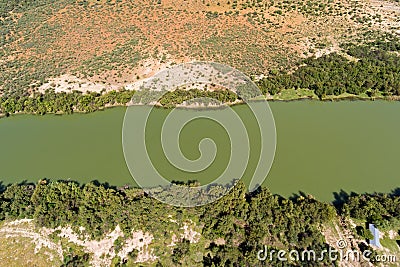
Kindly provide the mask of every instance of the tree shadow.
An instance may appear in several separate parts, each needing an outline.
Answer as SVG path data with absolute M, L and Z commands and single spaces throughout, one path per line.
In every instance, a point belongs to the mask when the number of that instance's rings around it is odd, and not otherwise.
M 353 196 L 357 195 L 357 193 L 353 192 L 348 193 L 342 189 L 338 192 L 333 192 L 334 199 L 332 202 L 332 203 L 336 208 L 341 209 L 346 202 L 348 202 L 349 198 Z
M 400 196 L 400 187 L 397 188 L 396 187 L 393 191 L 392 189 L 391 195 L 394 196 Z
M 298 193 L 293 193 L 290 197 L 289 195 L 288 199 L 294 202 L 298 201 L 299 199 L 300 198 L 312 200 L 316 200 L 314 196 L 310 194 L 308 194 L 303 191 L 299 191 Z
M 256 187 L 256 189 L 252 191 L 247 194 L 248 198 L 252 199 L 250 198 L 255 197 L 262 192 L 262 187 L 258 185 L 260 184 L 256 184 L 255 189 Z
M 2 193 L 6 190 L 7 186 L 11 185 L 10 184 L 6 185 L 1 181 L 0 182 L 0 193 Z
M 29 189 L 34 189 L 36 184 L 33 182 L 25 180 L 23 180 L 23 181 L 15 183 L 10 183 L 6 184 L 2 181 L 0 181 L 0 193 L 2 193 L 6 191 L 8 187 L 14 184 L 18 185 L 19 186 L 25 186 Z
M 55 182 L 66 183 L 71 183 L 75 185 L 79 186 L 82 184 L 77 181 L 68 179 L 58 179 L 60 180 L 56 180 Z M 48 182 L 53 182 L 50 180 L 48 180 Z
M 65 183 L 70 183 L 82 188 L 83 187 L 87 184 L 91 183 L 97 187 L 103 187 L 106 189 L 111 189 L 118 190 L 120 187 L 116 185 L 112 185 L 107 182 L 100 182 L 100 181 L 96 179 L 92 180 L 89 182 L 80 182 L 76 180 L 68 179 L 70 178 L 64 179 L 55 179 L 43 178 L 45 179 L 40 179 L 39 181 L 44 183 L 47 184 L 54 182 Z M 20 183 L 18 184 L 20 185 L 36 185 L 33 183 L 25 181 L 24 181 Z M 128 186 L 126 185 L 122 186 L 125 188 Z

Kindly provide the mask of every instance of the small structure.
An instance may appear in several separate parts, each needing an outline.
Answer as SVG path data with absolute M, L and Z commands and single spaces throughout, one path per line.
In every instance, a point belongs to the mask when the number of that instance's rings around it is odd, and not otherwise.
M 374 224 L 369 224 L 369 229 L 371 232 L 374 238 L 370 240 L 369 239 L 369 244 L 374 246 L 380 248 L 382 247 L 380 243 L 380 233 L 378 229 L 376 228 Z

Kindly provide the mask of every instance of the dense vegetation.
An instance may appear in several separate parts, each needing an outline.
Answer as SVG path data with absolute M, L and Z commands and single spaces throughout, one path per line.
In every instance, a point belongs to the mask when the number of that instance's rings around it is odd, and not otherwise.
M 173 107 L 186 101 L 197 98 L 211 98 L 216 100 L 222 103 L 231 103 L 237 101 L 237 96 L 234 92 L 227 90 L 218 90 L 212 91 L 206 90 L 192 89 L 188 90 L 179 89 L 165 93 L 160 100 L 160 104 L 166 107 Z
M 92 112 L 103 108 L 107 106 L 118 105 L 125 105 L 131 100 L 136 91 L 122 89 L 117 91 L 111 91 L 104 93 L 98 93 L 94 92 L 84 93 L 77 91 L 70 93 L 63 92 L 59 93 L 49 90 L 44 93 L 35 93 L 31 96 L 17 95 L 0 97 L 0 114 L 7 115 L 17 113 L 25 113 L 43 115 L 48 113 L 53 114 L 59 113 L 62 114 L 71 114 L 75 112 Z M 168 109 L 177 105 L 195 98 L 214 99 L 222 103 L 233 103 L 238 97 L 234 92 L 227 90 L 204 91 L 197 89 L 183 90 L 181 88 L 171 92 L 165 92 L 159 100 L 160 104 Z M 142 99 L 146 92 L 141 92 L 136 95 Z M 151 95 L 150 99 L 158 98 Z
M 354 195 L 350 196 L 347 202 L 343 205 L 342 210 L 347 215 L 362 221 L 368 221 L 373 222 L 378 225 L 381 229 L 385 229 L 389 227 L 400 227 L 400 197 L 394 197 L 390 195 L 386 194 L 365 194 L 363 195 Z
M 400 42 L 396 40 L 385 41 L 381 40 L 377 40 L 368 44 L 356 46 L 354 45 L 343 45 L 347 56 L 342 54 L 334 53 L 317 58 L 308 58 L 292 73 L 271 71 L 270 75 L 259 82 L 260 87 L 264 93 L 268 93 L 274 95 L 279 93 L 286 89 L 312 89 L 320 99 L 330 95 L 340 95 L 346 93 L 357 95 L 365 94 L 370 97 L 381 95 L 384 96 L 400 96 L 400 64 L 399 55 L 395 53 L 400 50 Z
M 312 248 L 318 252 L 329 247 L 320 231 L 320 226 L 335 220 L 337 214 L 362 219 L 366 219 L 379 225 L 387 224 L 393 226 L 392 221 L 400 219 L 400 198 L 397 194 L 351 195 L 338 211 L 330 204 L 319 202 L 310 196 L 302 195 L 287 199 L 271 194 L 265 187 L 252 194 L 247 193 L 244 184 L 240 183 L 227 195 L 213 204 L 194 208 L 177 208 L 164 204 L 147 196 L 141 189 L 129 188 L 113 188 L 95 183 L 82 185 L 69 181 L 50 182 L 43 180 L 36 185 L 30 184 L 16 184 L 3 187 L 0 197 L 0 219 L 34 218 L 38 226 L 53 227 L 71 225 L 76 229 L 82 225 L 93 238 L 99 238 L 119 225 L 126 234 L 138 229 L 150 232 L 154 237 L 154 242 L 151 246 L 156 254 L 160 256 L 158 266 L 170 266 L 183 264 L 187 266 L 201 265 L 206 266 L 260 266 L 256 253 L 267 243 L 271 248 L 304 250 Z M 201 227 L 202 241 L 198 243 L 191 243 L 184 239 L 177 243 L 172 254 L 166 245 L 173 232 L 179 230 L 179 225 L 171 224 L 170 218 L 180 222 L 191 220 Z M 79 264 L 88 259 L 88 255 L 71 253 L 65 256 L 65 260 Z M 271 262 L 272 266 L 290 266 L 288 262 Z M 201 252 L 201 259 L 192 256 Z M 302 265 L 306 263 L 294 262 L 291 265 Z M 117 257 L 113 262 L 118 263 Z
M 7 114 L 5 115 L 16 113 L 29 113 L 41 115 L 48 113 L 57 113 L 70 114 L 74 112 L 92 112 L 101 109 L 108 105 L 117 105 L 115 104 L 124 105 L 130 101 L 135 92 L 123 89 L 118 91 L 111 91 L 103 94 L 92 92 L 85 94 L 74 90 L 72 93 L 56 93 L 53 91 L 48 91 L 44 94 L 40 93 L 34 93 L 33 96 L 13 96 L 5 97 L 7 96 L 0 97 L 0 113 Z

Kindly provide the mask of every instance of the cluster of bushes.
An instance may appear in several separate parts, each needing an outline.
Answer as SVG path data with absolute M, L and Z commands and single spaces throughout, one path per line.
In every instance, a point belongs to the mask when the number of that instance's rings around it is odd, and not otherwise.
M 59 10 L 70 4 L 74 4 L 75 0 L 65 0 L 61 1 L 47 0 L 10 0 L 10 1 L 0 1 L 0 57 L 5 60 L 1 60 L 0 65 L 0 77 L 1 91 L 8 94 L 24 94 L 29 88 L 37 87 L 44 83 L 48 77 L 56 77 L 65 72 L 67 66 L 76 63 L 74 57 L 66 58 L 61 62 L 60 57 L 49 58 L 47 54 L 37 55 L 44 51 L 54 48 L 54 42 L 57 37 L 63 34 L 61 27 L 56 23 L 51 23 L 47 20 Z M 12 55 L 21 55 L 27 50 L 36 51 L 30 56 L 15 56 L 12 60 L 6 60 Z M 27 41 L 19 44 L 20 48 L 16 50 L 15 43 L 18 39 Z
M 394 226 L 400 228 L 400 197 L 398 196 L 400 192 L 395 192 L 392 194 L 375 194 L 351 195 L 343 206 L 342 209 L 344 213 L 353 218 L 364 221 L 373 222 L 380 228 L 385 230 L 389 225 L 392 227 Z
M 120 72 L 125 69 L 129 69 L 134 70 L 138 65 L 139 61 L 144 59 L 149 56 L 144 52 L 139 49 L 142 41 L 144 41 L 139 38 L 133 38 L 123 44 L 118 44 L 113 50 L 109 52 L 105 52 L 98 56 L 85 60 L 82 64 L 76 71 L 86 77 L 88 76 L 91 77 L 102 74 L 108 71 L 117 70 L 118 75 L 114 73 L 115 78 L 120 78 L 123 76 Z M 120 31 L 125 31 L 131 35 L 136 36 L 140 35 L 140 33 L 136 27 L 133 26 L 125 29 L 120 29 Z
M 258 84 L 264 93 L 268 93 L 274 95 L 286 89 L 311 89 L 321 99 L 329 95 L 339 95 L 346 93 L 357 95 L 366 94 L 369 96 L 381 95 L 386 96 L 400 96 L 400 61 L 398 55 L 389 50 L 399 51 L 400 42 L 396 41 L 389 42 L 377 41 L 367 45 L 356 46 L 352 45 L 347 47 L 347 54 L 355 59 L 350 60 L 344 56 L 334 53 L 317 58 L 312 58 L 306 59 L 298 69 L 291 73 L 272 71 L 269 76 L 261 80 Z
M 173 91 L 168 92 L 162 96 L 159 102 L 163 106 L 168 108 L 173 107 L 186 101 L 196 98 L 211 98 L 216 100 L 222 103 L 231 103 L 237 101 L 237 95 L 233 92 L 229 90 L 212 90 L 214 91 L 206 90 L 193 89 L 187 90 L 182 89 L 178 89 Z
M 53 3 L 55 1 L 49 0 L 11 0 L 7 1 L 4 1 L 0 2 L 0 17 L 7 17 L 10 15 L 9 12 L 13 12 L 17 13 L 21 12 L 35 8 Z
M 135 92 L 123 89 L 118 91 L 111 91 L 103 94 L 94 92 L 84 94 L 77 91 L 70 93 L 60 92 L 62 93 L 56 93 L 53 91 L 48 91 L 45 93 L 36 93 L 32 96 L 17 95 L 0 97 L 0 113 L 7 114 L 5 115 L 16 113 L 29 113 L 42 115 L 48 113 L 57 113 L 70 114 L 74 112 L 92 112 L 103 108 L 107 105 L 124 105 L 130 101 Z

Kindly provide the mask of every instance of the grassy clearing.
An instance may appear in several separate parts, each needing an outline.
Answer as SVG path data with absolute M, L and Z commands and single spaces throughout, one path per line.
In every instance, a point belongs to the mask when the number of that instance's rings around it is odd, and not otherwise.
M 380 240 L 381 245 L 386 248 L 390 250 L 391 252 L 396 253 L 400 252 L 399 246 L 397 244 L 396 240 L 391 239 L 387 237 L 386 237 Z
M 29 267 L 36 266 L 60 266 L 62 262 L 58 258 L 56 253 L 46 248 L 42 248 L 38 253 L 35 253 L 35 245 L 31 238 L 17 237 L 0 237 L 0 261 L 2 266 L 16 266 L 20 267 L 25 266 Z
M 331 222 L 326 223 L 325 226 L 326 227 L 331 229 L 333 234 L 334 234 L 334 236 L 339 238 L 340 236 L 339 232 L 337 231 L 336 227 L 338 224 L 338 222 L 331 221 Z
M 368 100 L 373 100 L 384 99 L 388 98 L 384 96 L 383 95 L 381 92 L 377 92 L 376 95 L 372 96 L 369 96 L 365 93 L 364 93 L 357 95 L 348 93 L 344 93 L 339 95 L 331 95 L 323 97 L 323 100 L 335 100 L 348 99 L 355 98 L 353 99 Z
M 279 94 L 275 95 L 273 99 L 276 100 L 293 100 L 306 98 L 309 99 L 318 99 L 317 95 L 315 94 L 313 90 L 305 89 L 296 89 L 298 90 L 292 89 L 284 89 L 286 90 L 282 90 Z

